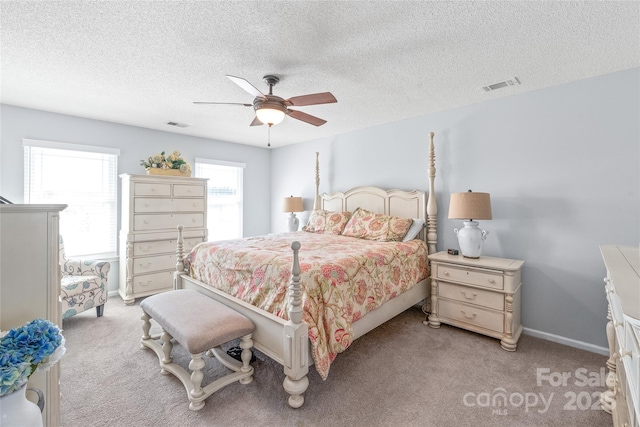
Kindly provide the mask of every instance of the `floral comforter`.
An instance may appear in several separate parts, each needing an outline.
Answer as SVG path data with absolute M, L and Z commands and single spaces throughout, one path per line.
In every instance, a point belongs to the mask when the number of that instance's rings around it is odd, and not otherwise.
M 299 253 L 303 291 L 303 321 L 308 324 L 313 359 L 318 373 L 326 380 L 332 360 L 352 343 L 353 337 L 351 324 L 382 304 L 407 290 L 428 276 L 427 261 L 427 247 L 423 241 L 417 240 L 406 242 L 378 242 L 338 235 L 316 234 L 303 231 L 200 244 L 185 258 L 185 265 L 190 276 L 286 320 L 289 302 L 286 297 L 293 257 L 290 244 L 297 240 L 302 244 Z

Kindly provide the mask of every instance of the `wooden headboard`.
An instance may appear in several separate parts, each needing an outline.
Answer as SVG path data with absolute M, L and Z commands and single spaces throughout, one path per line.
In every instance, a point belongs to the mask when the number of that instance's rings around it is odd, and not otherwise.
M 426 230 L 422 230 L 419 237 L 427 242 L 429 253 L 436 253 L 437 233 L 436 229 L 437 219 L 437 210 L 436 199 L 434 189 L 435 171 L 434 133 L 430 132 L 430 137 L 428 169 L 429 183 L 429 193 L 419 190 L 407 191 L 394 189 L 386 190 L 377 187 L 367 186 L 357 187 L 344 192 L 339 192 L 318 194 L 319 182 L 319 176 L 318 153 L 316 153 L 316 196 L 313 208 L 333 211 L 348 211 L 352 212 L 359 207 L 373 212 L 405 218 L 420 218 L 426 220 Z

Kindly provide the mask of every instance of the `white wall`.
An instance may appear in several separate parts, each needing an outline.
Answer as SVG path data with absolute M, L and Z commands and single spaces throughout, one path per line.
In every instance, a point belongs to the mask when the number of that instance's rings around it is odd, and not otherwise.
M 15 203 L 23 203 L 23 180 L 24 172 L 22 138 L 118 148 L 122 151 L 118 161 L 118 173 L 140 174 L 145 172 L 139 161 L 161 151 L 179 150 L 185 159 L 193 166 L 196 157 L 247 163 L 244 172 L 244 212 L 243 227 L 245 236 L 265 234 L 270 231 L 270 161 L 271 153 L 269 149 L 200 138 L 95 120 L 0 104 L 0 194 Z M 109 285 L 111 291 L 117 289 L 118 261 L 113 261 L 110 276 L 114 278 Z
M 640 68 L 629 70 L 380 126 L 320 140 L 274 149 L 272 156 L 272 197 L 275 202 L 291 194 L 303 196 L 306 210 L 313 205 L 315 151 L 320 152 L 320 192 L 342 191 L 360 185 L 427 190 L 427 154 L 428 132 L 435 131 L 436 151 L 439 250 L 458 247 L 452 228 L 461 226 L 461 221 L 447 219 L 449 193 L 471 190 L 491 193 L 494 220 L 481 222 L 481 227 L 490 232 L 482 255 L 521 259 L 526 261 L 523 273 L 523 299 L 522 320 L 529 333 L 553 334 L 591 345 L 606 347 L 606 303 L 602 280 L 605 272 L 598 245 L 609 243 L 640 245 Z M 272 231 L 285 231 L 286 214 L 281 213 L 279 202 L 272 205 Z M 308 217 L 308 211 L 300 215 L 302 224 Z

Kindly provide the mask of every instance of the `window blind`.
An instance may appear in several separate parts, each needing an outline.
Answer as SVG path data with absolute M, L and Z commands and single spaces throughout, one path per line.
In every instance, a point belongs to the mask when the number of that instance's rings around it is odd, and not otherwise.
M 69 205 L 60 215 L 60 232 L 64 239 L 66 253 L 70 256 L 83 256 L 99 254 L 114 256 L 117 252 L 117 159 L 120 151 L 110 148 L 24 139 L 23 143 L 24 149 L 24 203 L 37 204 L 65 204 Z
M 207 217 L 208 237 L 209 241 L 224 240 L 243 237 L 243 175 L 244 163 L 227 162 L 208 159 L 196 158 L 195 165 L 195 177 L 208 178 L 207 187 Z

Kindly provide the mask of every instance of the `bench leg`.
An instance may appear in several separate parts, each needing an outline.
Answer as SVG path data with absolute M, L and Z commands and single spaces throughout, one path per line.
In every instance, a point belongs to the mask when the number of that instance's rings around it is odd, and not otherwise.
M 242 363 L 241 372 L 247 373 L 252 371 L 252 366 L 251 368 L 250 363 L 252 356 L 252 350 L 253 345 L 252 334 L 249 334 L 242 337 L 239 344 L 242 349 L 241 357 Z M 254 376 L 249 376 L 238 381 L 242 384 L 248 384 L 252 382 Z
M 171 373 L 164 369 L 164 365 L 172 363 L 172 359 L 171 355 L 173 344 L 172 346 L 171 339 L 172 339 L 171 335 L 163 329 L 161 330 L 163 331 L 161 336 L 163 357 L 161 361 L 161 369 L 160 373 L 164 375 L 168 375 Z
M 141 320 L 143 320 L 143 327 L 142 325 L 143 333 L 142 340 L 145 341 L 151 339 L 149 333 L 151 326 L 150 320 L 151 318 L 147 313 L 143 311 L 143 313 L 141 317 Z M 141 349 L 145 349 L 149 347 L 142 344 L 141 345 Z
M 204 394 L 201 384 L 203 377 L 202 369 L 205 365 L 205 362 L 203 358 L 203 353 L 199 353 L 197 354 L 191 354 L 192 359 L 189 364 L 189 368 L 192 372 L 190 377 L 193 388 L 190 392 L 190 400 L 189 409 L 195 411 L 201 409 L 205 404 L 204 400 L 195 403 L 192 399 L 196 399 L 202 397 Z

